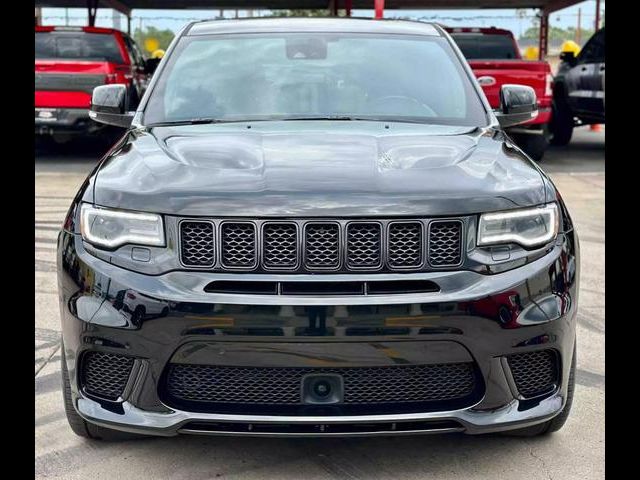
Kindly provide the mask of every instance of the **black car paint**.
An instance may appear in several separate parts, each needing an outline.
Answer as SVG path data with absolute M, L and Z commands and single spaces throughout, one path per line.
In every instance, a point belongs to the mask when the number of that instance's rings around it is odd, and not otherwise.
M 496 124 L 475 129 L 387 123 L 322 121 L 157 127 L 134 126 L 104 157 L 77 193 L 58 240 L 58 276 L 65 356 L 76 406 L 88 420 L 119 429 L 163 435 L 177 434 L 182 424 L 167 427 L 154 416 L 141 423 L 128 413 L 132 405 L 141 411 L 166 415 L 176 411 L 161 392 L 166 362 L 289 365 L 292 357 L 299 366 L 325 365 L 340 366 L 445 361 L 452 355 L 475 360 L 482 377 L 483 392 L 466 410 L 489 418 L 483 426 L 462 423 L 468 434 L 502 430 L 544 421 L 557 413 L 566 400 L 568 375 L 575 338 L 579 269 L 578 241 L 565 205 L 550 179 L 507 139 Z M 445 290 L 430 296 L 399 295 L 392 299 L 310 298 L 265 300 L 260 296 L 248 300 L 206 293 L 201 287 L 207 281 L 236 275 L 186 271 L 180 268 L 145 273 L 145 266 L 121 260 L 129 245 L 112 252 L 101 251 L 82 241 L 77 218 L 81 201 L 114 208 L 158 212 L 166 216 L 265 217 L 285 218 L 446 216 L 467 215 L 475 218 L 483 212 L 539 205 L 558 201 L 562 214 L 561 232 L 554 242 L 532 252 L 521 252 L 522 262 L 500 269 L 502 262 L 491 260 L 490 249 L 475 249 L 479 270 L 454 269 L 440 273 Z M 123 404 L 90 397 L 78 384 L 78 358 L 92 349 L 140 357 L 144 375 Z M 515 398 L 500 365 L 500 356 L 551 347 L 561 355 L 560 385 L 555 391 L 533 401 L 517 402 L 517 412 L 511 410 Z M 162 314 L 131 318 L 117 315 L 118 291 L 132 291 L 142 300 L 149 298 L 166 306 Z M 360 314 L 340 321 L 344 327 L 366 327 L 353 336 L 337 338 L 333 329 L 311 323 L 318 310 L 331 319 L 337 305 L 361 305 Z M 387 317 L 376 312 L 386 308 L 394 318 L 416 308 L 423 313 L 407 328 L 388 329 Z M 273 304 L 302 306 L 295 317 L 273 316 Z M 529 418 L 527 412 L 551 400 L 558 400 L 544 416 Z M 504 297 L 518 294 L 518 305 L 504 318 Z M 331 282 L 365 278 L 359 274 L 323 276 Z M 310 323 L 308 329 L 290 329 L 306 317 Z M 497 414 L 508 407 L 513 423 Z M 153 259 L 167 255 L 165 248 L 156 250 Z M 431 278 L 431 273 L 418 273 L 411 278 Z M 313 160 L 300 169 L 298 159 Z M 302 281 L 322 276 L 295 276 Z

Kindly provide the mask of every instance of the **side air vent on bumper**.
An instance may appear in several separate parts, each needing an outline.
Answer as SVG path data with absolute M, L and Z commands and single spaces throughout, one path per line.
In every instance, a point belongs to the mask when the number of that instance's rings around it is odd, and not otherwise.
M 548 350 L 537 351 L 511 355 L 507 357 L 508 363 L 515 383 L 519 393 L 525 398 L 532 398 L 549 393 L 555 389 L 559 380 L 559 366 L 558 355 L 555 350 L 548 349 Z
M 123 393 L 131 372 L 134 362 L 134 358 L 127 356 L 102 352 L 86 352 L 81 359 L 80 383 L 85 392 L 91 395 L 108 400 L 117 400 Z

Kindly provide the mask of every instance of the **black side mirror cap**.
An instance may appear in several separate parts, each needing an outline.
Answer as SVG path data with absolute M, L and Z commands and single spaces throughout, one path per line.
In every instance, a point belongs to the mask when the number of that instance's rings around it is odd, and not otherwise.
M 112 84 L 99 86 L 94 88 L 89 113 L 89 117 L 97 122 L 124 128 L 128 128 L 133 120 L 134 112 L 127 112 L 128 100 L 128 90 L 126 86 L 121 84 Z
M 534 118 L 538 115 L 538 106 L 535 91 L 531 87 L 523 85 L 506 84 L 501 86 L 500 95 L 500 109 L 495 113 L 500 125 L 504 128 L 524 123 Z

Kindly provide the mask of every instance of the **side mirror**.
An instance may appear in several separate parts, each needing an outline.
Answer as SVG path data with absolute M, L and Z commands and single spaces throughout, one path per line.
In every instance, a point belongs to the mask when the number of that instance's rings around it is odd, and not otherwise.
M 128 128 L 131 124 L 135 112 L 127 112 L 128 100 L 127 86 L 120 84 L 98 86 L 94 88 L 89 113 L 89 117 L 97 122 L 124 128 Z
M 150 75 L 154 73 L 158 66 L 161 60 L 160 58 L 150 58 L 146 60 L 145 59 L 145 63 L 144 67 L 145 73 L 150 74 Z
M 496 114 L 498 121 L 503 128 L 524 123 L 534 118 L 538 115 L 538 106 L 535 92 L 532 87 L 521 85 L 506 84 L 501 86 L 500 95 L 500 106 L 499 110 Z
M 574 52 L 572 51 L 566 51 L 560 53 L 559 57 L 562 62 L 565 62 L 571 66 L 575 66 L 577 62 L 577 58 Z

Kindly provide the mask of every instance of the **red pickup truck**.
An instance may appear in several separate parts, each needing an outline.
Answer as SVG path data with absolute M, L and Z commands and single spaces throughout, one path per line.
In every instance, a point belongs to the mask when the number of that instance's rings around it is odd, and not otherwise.
M 551 120 L 551 110 L 553 94 L 552 89 L 553 79 L 550 66 L 546 61 L 531 61 L 522 59 L 516 39 L 509 30 L 494 28 L 453 28 L 445 27 L 467 59 L 477 79 L 484 91 L 492 108 L 499 108 L 499 88 L 504 84 L 520 84 L 532 87 L 536 92 L 539 108 L 538 116 L 525 124 L 511 128 L 508 132 L 515 142 L 534 160 L 541 160 L 549 143 L 549 124 Z
M 148 63 L 133 40 L 125 33 L 110 28 L 35 26 L 35 132 L 37 141 L 53 138 L 56 142 L 63 142 L 75 135 L 84 135 L 96 132 L 101 128 L 99 124 L 89 119 L 88 112 L 93 88 L 102 84 L 117 83 L 129 86 L 129 107 L 135 109 L 148 84 L 154 63 Z

